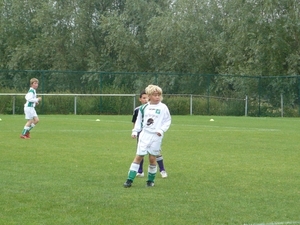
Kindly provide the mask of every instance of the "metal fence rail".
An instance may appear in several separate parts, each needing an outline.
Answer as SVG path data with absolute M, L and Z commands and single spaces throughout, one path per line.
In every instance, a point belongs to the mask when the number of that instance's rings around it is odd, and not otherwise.
M 132 97 L 133 99 L 133 111 L 136 106 L 136 95 L 134 94 L 39 94 L 39 96 L 69 96 L 74 97 L 74 113 L 76 116 L 77 112 L 77 97 L 93 97 L 91 96 L 98 97 Z M 12 98 L 12 114 L 15 115 L 16 113 L 16 96 L 24 96 L 24 93 L 0 93 L 0 96 L 11 96 Z M 43 105 L 43 100 L 42 103 Z
M 139 103 L 138 102 L 139 95 L 133 94 L 39 94 L 39 96 L 55 96 L 74 97 L 73 103 L 74 102 L 73 110 L 74 115 L 77 115 L 78 109 L 78 97 L 122 97 L 126 98 L 130 97 L 132 98 L 131 107 L 132 111 L 136 108 Z M 193 103 L 196 98 L 199 98 L 206 99 L 208 104 L 211 99 L 224 100 L 224 98 L 211 96 L 191 95 L 180 95 L 176 94 L 174 95 L 166 94 L 165 96 L 167 99 L 177 97 L 184 97 L 189 107 L 189 114 L 191 115 L 195 115 L 194 108 L 194 103 Z M 20 96 L 24 97 L 24 93 L 0 93 L 0 97 L 3 96 L 8 96 L 12 97 L 11 106 L 11 110 L 12 108 L 11 114 L 15 115 L 16 113 L 16 96 Z M 244 116 L 248 116 L 248 96 L 244 96 L 246 97 L 244 99 L 226 98 L 225 97 L 225 101 L 238 101 L 243 102 L 244 108 Z M 281 95 L 280 112 L 280 116 L 283 117 L 284 115 L 284 99 L 282 93 Z M 42 105 L 41 114 L 43 114 L 43 106 L 44 102 L 42 101 Z

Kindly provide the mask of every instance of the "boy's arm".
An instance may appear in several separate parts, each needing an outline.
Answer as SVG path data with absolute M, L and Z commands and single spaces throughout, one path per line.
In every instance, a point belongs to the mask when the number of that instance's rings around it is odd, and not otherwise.
M 139 111 L 138 109 L 138 114 L 135 122 L 134 127 L 132 131 L 132 137 L 136 137 L 138 132 L 140 132 L 142 129 L 142 123 L 141 125 L 142 121 L 142 116 L 140 112 Z
M 133 124 L 133 128 L 137 119 L 139 108 L 137 107 L 134 111 L 132 118 L 132 120 L 131 120 Z
M 162 121 L 162 126 L 161 126 L 159 130 L 158 128 L 158 133 L 162 134 L 166 132 L 169 128 L 171 124 L 171 116 L 169 111 L 167 107 L 165 109 L 164 117 Z
M 30 91 L 25 95 L 25 99 L 29 102 L 33 102 L 36 103 L 40 102 L 38 101 L 42 99 L 39 97 L 40 98 L 35 98 L 34 95 L 35 94 L 31 91 Z

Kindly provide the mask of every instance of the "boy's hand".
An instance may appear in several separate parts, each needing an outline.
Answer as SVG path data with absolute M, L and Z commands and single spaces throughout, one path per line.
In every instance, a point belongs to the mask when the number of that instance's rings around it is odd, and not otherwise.
M 137 136 L 137 132 L 132 132 L 131 137 L 135 139 Z

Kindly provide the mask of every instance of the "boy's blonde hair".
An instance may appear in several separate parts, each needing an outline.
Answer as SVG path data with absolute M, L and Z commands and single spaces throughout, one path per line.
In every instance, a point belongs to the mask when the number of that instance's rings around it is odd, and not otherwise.
M 30 85 L 31 85 L 35 82 L 39 83 L 38 82 L 40 81 L 36 78 L 32 78 L 31 80 L 30 78 Z
M 145 91 L 148 96 L 154 95 L 152 94 L 157 93 L 161 96 L 161 101 L 163 100 L 162 93 L 163 93 L 161 88 L 159 86 L 155 85 L 148 85 L 145 90 Z

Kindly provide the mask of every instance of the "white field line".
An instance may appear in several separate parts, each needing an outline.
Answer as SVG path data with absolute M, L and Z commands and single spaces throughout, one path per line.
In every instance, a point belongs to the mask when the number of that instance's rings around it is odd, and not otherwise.
M 197 130 L 187 129 L 183 129 L 177 130 L 179 129 L 173 129 L 171 126 L 170 131 L 184 131 L 201 132 L 229 132 L 227 131 L 236 132 L 251 132 L 255 131 L 260 132 L 277 132 L 280 130 L 274 129 L 258 129 L 260 128 L 254 129 L 201 129 Z
M 77 133 L 75 132 L 81 133 L 85 132 L 89 133 L 91 131 L 89 130 L 83 130 L 85 129 L 76 130 L 72 129 L 74 130 L 49 130 L 49 129 L 46 131 L 42 131 L 42 130 L 39 132 L 47 132 L 51 131 L 60 132 Z M 131 134 L 131 129 L 127 129 L 129 130 L 100 130 L 96 132 L 103 133 L 118 133 L 129 132 L 127 133 Z
M 257 223 L 253 224 L 242 224 L 245 225 L 288 225 L 295 224 L 293 225 L 298 224 L 300 224 L 300 221 L 290 221 L 288 222 L 277 222 L 265 223 L 261 223 L 255 224 Z
M 246 130 L 263 131 L 280 131 L 280 129 L 272 129 L 260 128 L 256 128 L 240 127 L 232 127 L 212 126 L 207 125 L 185 124 L 171 124 L 171 128 L 173 126 L 178 127 L 176 126 L 189 127 L 199 127 L 200 129 L 205 128 L 206 128 L 210 129 L 214 131 L 219 130 L 218 128 L 220 128 L 228 130 L 232 129 L 233 130 Z

